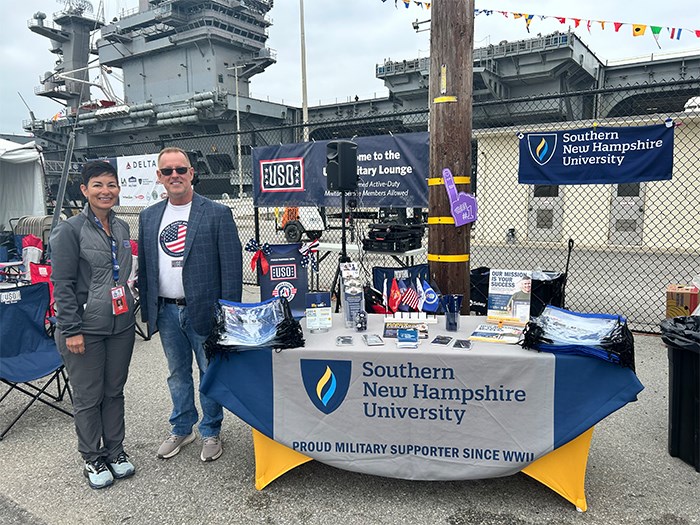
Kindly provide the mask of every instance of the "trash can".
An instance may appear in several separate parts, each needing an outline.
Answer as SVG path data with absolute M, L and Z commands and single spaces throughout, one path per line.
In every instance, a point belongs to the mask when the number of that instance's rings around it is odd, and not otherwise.
M 668 428 L 669 440 L 668 444 L 669 454 L 695 467 L 696 471 L 700 472 L 700 316 L 690 316 L 686 317 L 675 317 L 661 322 L 662 339 L 668 348 L 669 370 L 669 415 Z

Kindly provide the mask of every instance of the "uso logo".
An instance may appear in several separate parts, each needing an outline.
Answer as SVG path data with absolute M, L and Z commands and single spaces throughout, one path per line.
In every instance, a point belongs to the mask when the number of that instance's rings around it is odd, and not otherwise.
M 290 283 L 285 281 L 276 285 L 272 292 L 272 297 L 285 297 L 290 303 L 296 295 L 297 289 Z
M 296 264 L 287 264 L 283 265 L 270 265 L 270 279 L 274 281 L 278 280 L 282 280 L 289 279 L 293 280 L 297 278 L 296 268 Z
M 262 193 L 275 192 L 304 191 L 304 160 L 302 156 L 297 158 L 288 158 L 260 161 L 260 173 L 261 181 L 260 188 Z

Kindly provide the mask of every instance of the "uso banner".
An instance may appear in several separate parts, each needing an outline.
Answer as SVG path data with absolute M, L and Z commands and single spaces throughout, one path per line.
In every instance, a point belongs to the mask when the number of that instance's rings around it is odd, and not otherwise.
M 659 180 L 672 180 L 674 125 L 670 121 L 665 124 L 648 126 L 611 128 L 600 127 L 544 133 L 528 133 L 521 135 L 519 147 L 519 184 L 560 185 L 587 184 L 611 184 L 632 183 Z
M 428 144 L 429 136 L 427 132 L 356 138 L 357 150 L 357 167 L 359 206 L 374 207 L 428 207 L 427 187 L 429 152 Z M 326 146 L 329 141 L 314 142 L 253 148 L 253 170 L 254 204 L 261 207 L 288 206 L 340 206 L 340 192 L 327 191 L 325 167 L 326 163 Z
M 308 290 L 307 269 L 301 266 L 300 243 L 289 244 L 270 245 L 271 251 L 270 255 L 266 257 L 269 265 L 269 271 L 264 275 L 258 264 L 258 273 L 260 285 L 260 296 L 261 302 L 274 297 L 284 297 L 289 301 L 294 318 L 302 318 L 305 314 L 305 295 Z

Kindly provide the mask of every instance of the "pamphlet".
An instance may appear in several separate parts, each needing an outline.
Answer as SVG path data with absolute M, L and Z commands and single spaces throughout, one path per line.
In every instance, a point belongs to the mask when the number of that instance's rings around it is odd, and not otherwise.
M 491 269 L 490 273 L 487 312 L 487 322 L 492 323 L 501 323 L 506 325 L 525 326 L 529 320 L 532 280 L 530 271 L 523 270 Z
M 352 346 L 353 344 L 353 337 L 351 336 L 337 336 L 336 339 L 336 346 Z
M 454 343 L 453 348 L 464 349 L 470 349 L 471 347 L 471 341 L 463 339 L 456 339 Z
M 509 344 L 517 344 L 522 335 L 522 329 L 514 327 L 504 326 L 500 326 L 492 324 L 480 324 L 476 328 L 469 337 L 469 340 L 476 341 L 480 341 L 495 342 Z
M 426 323 L 417 323 L 393 321 L 385 321 L 384 327 L 383 338 L 397 338 L 399 329 L 417 329 L 419 339 L 428 339 L 428 328 Z
M 444 346 L 448 346 L 452 340 L 453 338 L 449 336 L 438 335 L 431 342 L 431 344 L 435 345 Z
M 384 342 L 382 338 L 377 334 L 365 334 L 361 336 L 363 340 L 367 346 L 383 346 Z
M 313 333 L 326 332 L 332 327 L 332 313 L 330 292 L 311 292 L 306 294 L 306 308 L 305 313 L 307 330 Z
M 346 329 L 355 327 L 355 317 L 359 311 L 365 311 L 364 298 L 364 292 L 360 273 L 359 264 L 352 262 L 340 263 L 340 276 L 342 289 L 341 293 L 345 324 Z
M 397 348 L 417 348 L 419 343 L 418 335 L 418 331 L 414 328 L 399 328 L 397 334 Z

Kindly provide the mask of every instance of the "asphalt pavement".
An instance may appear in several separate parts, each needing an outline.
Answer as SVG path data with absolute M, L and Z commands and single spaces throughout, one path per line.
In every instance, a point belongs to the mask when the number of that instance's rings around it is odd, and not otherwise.
M 606 524 L 680 525 L 700 523 L 700 474 L 691 466 L 668 455 L 668 364 L 666 348 L 657 336 L 635 335 L 637 374 L 645 387 L 638 399 L 596 425 L 589 457 L 586 485 L 588 512 L 582 513 L 551 490 L 523 474 L 494 479 L 457 482 L 422 482 L 398 480 L 343 471 L 312 461 L 289 472 L 258 492 L 254 486 L 255 459 L 250 428 L 235 416 L 226 411 L 222 432 L 225 454 L 217 461 L 205 464 L 199 458 L 199 441 L 185 447 L 180 454 L 168 460 L 158 460 L 156 450 L 169 431 L 168 418 L 171 407 L 166 382 L 167 368 L 158 336 L 149 341 L 137 340 L 125 393 L 127 434 L 125 446 L 136 467 L 136 475 L 97 492 L 89 488 L 84 478 L 71 418 L 45 406 L 33 406 L 0 444 L 0 525 L 85 524 L 186 524 L 209 523 L 244 524 L 445 524 L 449 525 Z M 20 406 L 15 393 L 0 405 L 0 426 L 7 423 L 13 408 Z

